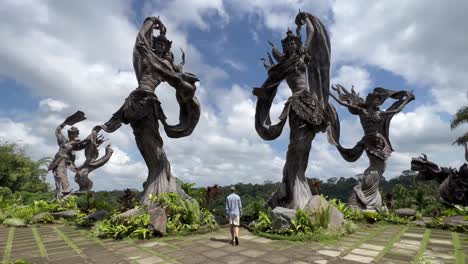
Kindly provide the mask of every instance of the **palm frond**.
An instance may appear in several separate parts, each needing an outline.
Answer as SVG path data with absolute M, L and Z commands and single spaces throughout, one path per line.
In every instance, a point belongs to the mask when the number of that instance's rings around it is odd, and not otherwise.
M 459 137 L 453 144 L 463 145 L 468 142 L 468 132 L 466 132 L 463 136 Z
M 451 121 L 451 129 L 454 129 L 464 123 L 468 123 L 468 106 L 464 106 L 457 111 L 454 117 Z

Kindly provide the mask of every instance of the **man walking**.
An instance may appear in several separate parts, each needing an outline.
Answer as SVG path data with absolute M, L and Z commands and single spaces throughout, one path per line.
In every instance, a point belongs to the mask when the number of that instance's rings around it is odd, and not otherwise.
M 238 238 L 239 232 L 240 218 L 242 214 L 242 208 L 241 201 L 240 197 L 236 194 L 235 193 L 235 188 L 233 185 L 231 188 L 231 193 L 226 199 L 226 216 L 228 219 L 230 225 L 230 229 L 232 238 L 232 242 L 231 240 L 232 245 L 239 245 L 239 241 Z

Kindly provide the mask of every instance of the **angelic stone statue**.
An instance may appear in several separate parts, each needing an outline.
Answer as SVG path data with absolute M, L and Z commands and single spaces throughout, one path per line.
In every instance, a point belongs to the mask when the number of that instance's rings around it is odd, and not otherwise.
M 340 85 L 335 85 L 331 88 L 338 93 L 338 97 L 331 95 L 339 104 L 347 107 L 349 112 L 354 115 L 358 115 L 364 132 L 363 138 L 351 149 L 344 148 L 339 142 L 339 122 L 334 123 L 329 134 L 329 141 L 336 146 L 339 152 L 344 159 L 349 162 L 353 162 L 360 158 L 363 152 L 365 151 L 370 163 L 369 167 L 365 170 L 359 184 L 353 188 L 353 192 L 349 200 L 349 206 L 371 210 L 382 208 L 382 199 L 379 190 L 379 185 L 380 179 L 385 170 L 385 165 L 386 161 L 390 156 L 393 150 L 389 137 L 389 132 L 390 122 L 394 115 L 402 110 L 410 102 L 415 99 L 414 93 L 406 91 L 393 91 L 379 87 L 374 89 L 373 92 L 369 93 L 365 100 L 358 95 L 353 88 L 350 92 Z M 386 111 L 379 108 L 388 98 L 397 99 Z
M 194 74 L 183 72 L 183 66 L 185 62 L 185 56 L 182 50 L 182 63 L 176 65 L 171 50 L 172 41 L 168 40 L 166 36 L 166 28 L 160 19 L 155 17 L 148 17 L 144 22 L 137 36 L 133 54 L 133 65 L 138 83 L 138 87 L 132 91 L 118 111 L 114 113 L 111 119 L 104 124 L 95 127 L 95 131 L 103 130 L 109 133 L 116 131 L 123 124 L 129 124 L 132 128 L 138 148 L 144 159 L 149 171 L 147 180 L 144 184 L 143 202 L 149 205 L 149 194 L 157 195 L 167 192 L 176 192 L 185 195 L 183 191 L 176 183 L 176 179 L 171 173 L 171 168 L 163 148 L 163 141 L 159 133 L 159 122 L 161 122 L 168 137 L 175 138 L 184 137 L 191 134 L 198 122 L 200 115 L 200 106 L 195 93 L 196 88 L 195 83 L 199 80 Z M 176 98 L 180 108 L 179 125 L 169 125 L 160 102 L 154 91 L 162 82 L 166 82 L 176 90 Z M 153 36 L 153 30 L 159 31 L 159 36 Z
M 267 203 L 268 206 L 273 208 L 279 206 L 294 209 L 303 209 L 312 197 L 311 191 L 306 179 L 305 175 L 312 143 L 316 133 L 325 132 L 330 124 L 334 121 L 333 106 L 328 103 L 329 89 L 330 47 L 329 37 L 326 29 L 318 18 L 306 12 L 300 12 L 296 17 L 295 22 L 297 26 L 295 36 L 291 30 L 287 31 L 286 36 L 282 41 L 282 53 L 271 42 L 273 58 L 268 52 L 269 65 L 263 60 L 269 76 L 260 88 L 254 88 L 253 93 L 257 98 L 255 121 L 255 127 L 258 134 L 265 140 L 274 140 L 280 135 L 287 120 L 289 117 L 290 139 L 283 172 L 283 178 L 280 186 L 272 195 Z M 270 109 L 279 85 L 284 79 L 293 93 L 287 101 L 277 124 L 271 124 Z M 306 25 L 307 38 L 303 45 L 300 34 L 302 25 Z
M 102 158 L 98 159 L 99 153 L 98 147 L 104 142 L 103 136 L 94 131 L 84 140 L 79 140 L 79 130 L 73 125 L 86 119 L 85 115 L 82 111 L 79 111 L 65 119 L 65 121 L 56 128 L 55 133 L 59 150 L 52 161 L 49 165 L 48 170 L 53 172 L 56 188 L 56 199 L 61 199 L 72 193 L 67 174 L 67 170 L 69 169 L 76 173 L 75 180 L 78 184 L 81 191 L 89 191 L 92 187 L 92 181 L 87 177 L 90 172 L 103 165 L 110 159 L 113 151 L 109 144 L 106 148 L 106 153 Z M 75 164 L 75 151 L 79 151 L 85 149 L 86 162 L 78 168 Z M 63 128 L 68 125 L 72 127 L 68 131 L 68 140 L 62 133 Z

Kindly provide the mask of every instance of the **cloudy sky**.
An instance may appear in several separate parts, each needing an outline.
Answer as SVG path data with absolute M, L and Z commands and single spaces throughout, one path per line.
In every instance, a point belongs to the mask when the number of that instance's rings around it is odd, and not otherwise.
M 269 50 L 268 39 L 278 46 L 288 27 L 294 28 L 294 17 L 299 9 L 315 14 L 326 24 L 331 36 L 332 62 L 332 82 L 354 87 L 364 96 L 376 86 L 397 90 L 414 90 L 417 99 L 392 120 L 390 135 L 395 150 L 387 165 L 386 177 L 390 178 L 409 168 L 411 157 L 424 153 L 441 165 L 460 166 L 463 161 L 463 149 L 450 144 L 466 127 L 450 132 L 449 122 L 455 111 L 467 102 L 468 37 L 465 18 L 468 1 L 458 1 L 353 1 L 247 0 L 231 1 L 213 0 L 137 1 L 123 0 L 89 1 L 5 0 L 0 3 L 0 140 L 20 143 L 33 158 L 53 156 L 57 150 L 53 132 L 63 119 L 77 110 L 83 110 L 89 119 L 77 125 L 84 137 L 95 124 L 107 121 L 137 84 L 132 67 L 132 51 L 136 35 L 145 17 L 158 15 L 166 25 L 176 59 L 180 62 L 180 47 L 186 52 L 186 71 L 197 73 L 201 81 L 196 93 L 202 105 L 202 115 L 198 126 L 190 137 L 179 139 L 165 139 L 165 149 L 175 175 L 182 180 L 202 186 L 242 182 L 258 183 L 281 180 L 289 133 L 287 127 L 279 139 L 269 142 L 263 141 L 254 130 L 255 97 L 251 95 L 251 89 L 262 84 L 267 75 L 259 59 Z M 107 165 L 91 175 L 97 190 L 140 188 L 148 173 L 136 146 L 130 127 L 123 127 L 118 132 L 107 135 L 116 152 Z M 306 176 L 324 179 L 335 177 L 350 177 L 362 172 L 368 165 L 365 155 L 357 162 L 348 164 L 327 142 L 325 133 L 315 137 Z M 336 104 L 342 125 L 342 141 L 347 148 L 353 146 L 364 134 L 356 118 Z M 178 111 L 173 88 L 162 84 L 156 92 L 171 123 L 177 123 Z M 272 109 L 276 119 L 290 93 L 286 85 L 282 85 Z

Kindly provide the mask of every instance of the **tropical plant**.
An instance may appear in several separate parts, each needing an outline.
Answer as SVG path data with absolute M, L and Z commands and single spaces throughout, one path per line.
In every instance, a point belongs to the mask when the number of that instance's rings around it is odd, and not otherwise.
M 305 235 L 309 234 L 316 229 L 316 227 L 312 222 L 310 217 L 312 217 L 305 211 L 297 208 L 295 218 L 291 220 L 291 225 L 292 233 L 295 235 Z
M 452 130 L 464 124 L 468 123 L 468 105 L 465 105 L 458 110 L 452 120 L 450 125 Z M 457 143 L 459 145 L 463 145 L 467 143 L 468 141 L 468 132 L 466 132 L 453 143 Z
M 259 216 L 258 220 L 255 224 L 255 229 L 263 232 L 271 230 L 272 224 L 272 222 L 270 216 L 265 212 L 261 212 L 263 211 L 259 212 Z
M 13 192 L 19 191 L 40 192 L 45 192 L 49 190 L 49 185 L 44 181 L 48 170 L 43 166 L 48 163 L 50 159 L 46 158 L 35 161 L 28 157 L 18 145 L 4 142 L 0 142 L 0 186 L 9 188 Z
M 145 214 L 136 215 L 129 218 L 128 219 L 122 218 L 118 214 L 114 214 L 108 219 L 103 220 L 96 223 L 92 230 L 92 233 L 101 238 L 107 238 L 122 239 L 128 237 L 141 239 L 145 239 L 154 236 L 154 232 L 147 228 L 150 222 L 150 218 L 148 214 L 144 213 Z

